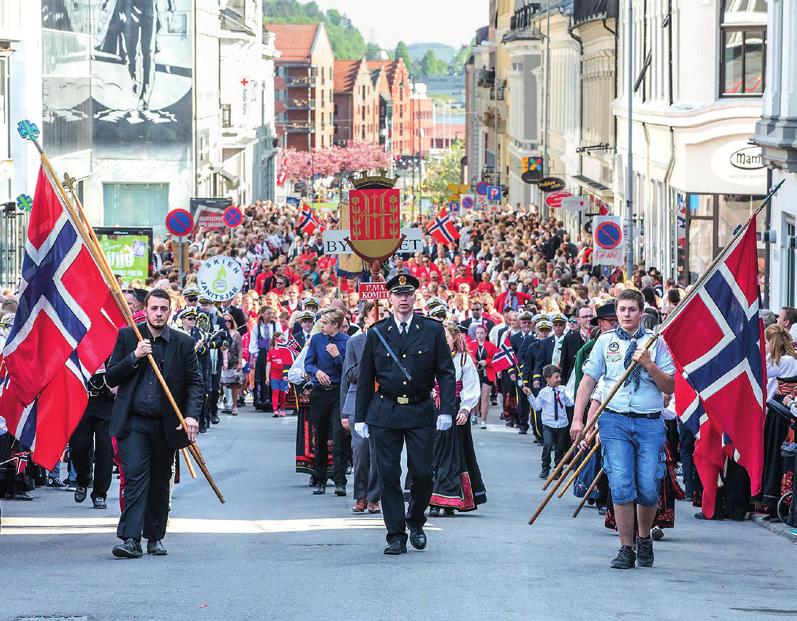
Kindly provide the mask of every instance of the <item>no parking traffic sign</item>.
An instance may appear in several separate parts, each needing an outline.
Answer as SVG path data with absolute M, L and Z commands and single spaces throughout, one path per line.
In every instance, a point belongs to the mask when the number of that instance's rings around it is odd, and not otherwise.
M 168 212 L 165 223 L 167 230 L 172 234 L 176 236 L 184 236 L 190 233 L 194 226 L 194 221 L 192 215 L 188 210 L 178 208 Z
M 594 220 L 593 239 L 594 250 L 593 255 L 593 263 L 605 265 L 624 265 L 624 248 L 625 242 L 621 217 L 615 216 L 596 216 Z
M 231 205 L 225 209 L 223 213 L 223 220 L 226 226 L 230 228 L 235 228 L 243 223 L 243 215 L 240 209 L 236 205 Z

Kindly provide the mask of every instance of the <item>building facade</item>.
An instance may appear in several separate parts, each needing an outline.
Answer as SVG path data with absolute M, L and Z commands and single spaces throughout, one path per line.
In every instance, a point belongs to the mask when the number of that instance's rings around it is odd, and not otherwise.
M 768 215 L 768 229 L 776 233 L 768 245 L 767 277 L 764 292 L 764 304 L 775 311 L 784 306 L 797 306 L 797 4 L 783 0 L 768 0 L 767 40 L 770 47 L 779 51 L 768 56 L 762 118 L 757 122 L 754 141 L 762 147 L 763 161 L 770 169 L 772 187 L 783 180 L 784 184 L 772 200 Z
M 342 147 L 351 141 L 378 144 L 378 114 L 379 102 L 371 72 L 365 59 L 358 61 L 334 61 L 334 144 Z
M 324 24 L 267 24 L 266 29 L 276 35 L 276 47 L 279 53 L 275 61 L 275 105 L 277 130 L 282 147 L 306 151 L 331 147 L 334 139 L 334 54 Z

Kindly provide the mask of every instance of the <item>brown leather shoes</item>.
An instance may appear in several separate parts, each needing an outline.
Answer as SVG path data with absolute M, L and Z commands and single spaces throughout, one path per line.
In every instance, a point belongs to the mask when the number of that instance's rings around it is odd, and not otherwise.
M 353 513 L 363 513 L 366 509 L 367 503 L 365 499 L 357 499 L 352 509 Z
M 372 514 L 376 514 L 381 513 L 381 509 L 379 503 L 380 502 L 368 502 L 367 507 L 368 513 Z

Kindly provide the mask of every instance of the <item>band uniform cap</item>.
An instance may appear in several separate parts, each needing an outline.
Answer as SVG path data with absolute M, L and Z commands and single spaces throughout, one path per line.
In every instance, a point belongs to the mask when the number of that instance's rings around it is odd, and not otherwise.
M 197 313 L 196 309 L 192 308 L 188 308 L 183 310 L 179 313 L 179 319 L 197 319 Z
M 557 312 L 549 315 L 549 319 L 551 323 L 558 322 L 567 323 L 567 317 L 563 314 L 561 312 Z
M 552 325 L 550 321 L 549 322 L 547 318 L 541 320 L 537 322 L 535 326 L 537 330 L 547 329 L 550 330 L 552 329 Z
M 315 297 L 309 297 L 304 303 L 303 308 L 307 308 L 307 306 L 315 306 L 317 310 L 318 309 L 320 308 L 320 301 Z
M 617 317 L 615 304 L 614 302 L 610 302 L 597 307 L 595 315 L 591 320 L 591 326 L 598 326 L 597 319 L 615 318 Z
M 538 313 L 533 315 L 532 320 L 535 325 L 539 322 L 543 320 L 548 320 L 548 316 L 542 313 Z
M 185 298 L 192 297 L 198 297 L 200 293 L 199 289 L 197 287 L 189 286 L 184 289 L 182 293 Z
M 528 311 L 523 311 L 518 314 L 518 319 L 522 321 L 530 321 L 534 318 L 533 317 L 532 313 Z
M 201 304 L 214 304 L 214 301 L 212 300 L 208 297 L 206 295 L 200 294 L 198 298 L 198 302 Z
M 313 321 L 315 320 L 315 313 L 314 313 L 310 311 L 304 311 L 300 313 L 298 317 L 298 321 L 300 322 L 308 320 Z
M 428 309 L 428 313 L 430 317 L 434 317 L 446 319 L 448 315 L 448 308 L 444 305 L 439 305 Z
M 419 288 L 420 284 L 417 278 L 409 274 L 401 273 L 388 280 L 386 284 L 386 287 L 390 293 L 396 294 L 407 293 L 414 293 Z
M 432 297 L 427 301 L 426 305 L 426 309 L 430 312 L 433 308 L 441 306 L 445 307 L 446 303 L 442 299 L 438 297 Z

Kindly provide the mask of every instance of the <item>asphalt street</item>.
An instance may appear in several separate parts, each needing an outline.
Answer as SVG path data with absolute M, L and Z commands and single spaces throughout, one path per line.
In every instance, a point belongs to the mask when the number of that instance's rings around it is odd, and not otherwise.
M 488 502 L 473 513 L 435 519 L 427 525 L 429 548 L 397 557 L 383 556 L 384 532 L 380 517 L 351 515 L 352 497 L 312 496 L 305 476 L 294 473 L 295 418 L 273 419 L 245 408 L 237 418 L 228 417 L 199 440 L 209 466 L 228 501 L 222 506 L 202 478 L 177 485 L 166 544 L 170 555 L 118 561 L 111 556 L 118 510 L 118 486 L 114 483 L 107 512 L 76 504 L 68 492 L 42 489 L 33 502 L 4 502 L 0 544 L 0 619 L 184 620 L 315 619 L 323 620 L 490 619 L 772 619 L 797 618 L 797 601 L 793 599 L 797 550 L 789 542 L 751 523 L 695 521 L 690 503 L 678 502 L 676 526 L 657 547 L 654 568 L 619 571 L 608 568 L 619 542 L 593 508 L 585 508 L 576 520 L 569 518 L 577 502 L 571 493 L 553 502 L 532 528 L 526 522 L 540 498 L 540 448 L 496 422 L 486 430 L 474 429 L 477 453 L 487 487 Z

